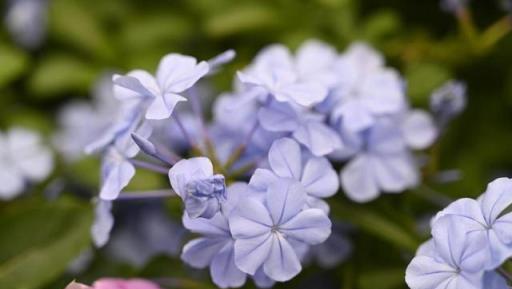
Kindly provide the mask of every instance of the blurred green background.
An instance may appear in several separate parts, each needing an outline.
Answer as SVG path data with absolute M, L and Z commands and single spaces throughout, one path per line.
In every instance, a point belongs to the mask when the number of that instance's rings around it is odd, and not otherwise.
M 431 92 L 447 80 L 456 78 L 468 84 L 468 105 L 466 111 L 452 123 L 439 142 L 429 153 L 433 161 L 426 169 L 425 186 L 401 195 L 386 195 L 371 204 L 356 205 L 337 195 L 331 202 L 333 217 L 355 225 L 350 235 L 355 250 L 346 262 L 334 269 L 326 270 L 311 266 L 289 283 L 279 284 L 275 288 L 297 288 L 382 289 L 407 288 L 403 280 L 405 268 L 418 245 L 427 237 L 420 223 L 441 208 L 431 200 L 442 195 L 452 198 L 478 196 L 492 178 L 512 174 L 512 38 L 508 34 L 512 25 L 502 20 L 505 14 L 497 1 L 472 1 L 473 21 L 460 21 L 453 15 L 442 11 L 437 0 L 177 0 L 143 1 L 131 0 L 50 0 L 48 9 L 46 38 L 39 49 L 27 50 L 15 45 L 4 26 L 0 32 L 0 129 L 5 130 L 14 125 L 37 129 L 49 137 L 56 129 L 56 113 L 61 106 L 73 99 L 87 99 L 95 81 L 106 71 L 125 71 L 135 68 L 154 70 L 160 58 L 168 52 L 178 52 L 206 59 L 232 47 L 238 53 L 236 60 L 214 79 L 217 91 L 229 90 L 236 70 L 247 64 L 259 49 L 270 43 L 283 43 L 293 48 L 310 38 L 320 39 L 342 50 L 354 41 L 367 41 L 385 54 L 389 64 L 401 71 L 407 81 L 412 105 L 427 108 Z M 178 258 L 156 257 L 140 268 L 113 261 L 98 251 L 90 265 L 78 275 L 65 270 L 72 260 L 90 246 L 89 232 L 93 207 L 87 196 L 95 191 L 99 172 L 96 160 L 88 159 L 70 166 L 59 163 L 52 179 L 63 179 L 76 185 L 66 187 L 67 193 L 52 202 L 43 197 L 43 191 L 52 180 L 33 189 L 33 193 L 12 202 L 0 203 L 0 289 L 58 289 L 74 278 L 85 283 L 104 276 L 173 277 L 177 288 L 214 288 L 205 272 L 191 274 Z M 462 175 L 460 180 L 447 184 L 437 184 L 431 180 L 434 174 L 444 169 L 458 169 Z M 166 180 L 151 174 L 136 177 L 133 187 L 166 186 Z M 170 200 L 167 207 L 170 214 L 179 215 L 179 204 Z

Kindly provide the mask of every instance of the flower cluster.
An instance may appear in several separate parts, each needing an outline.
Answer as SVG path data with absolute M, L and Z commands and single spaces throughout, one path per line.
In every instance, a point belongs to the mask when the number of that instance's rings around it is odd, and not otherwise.
M 512 215 L 508 209 L 512 202 L 512 179 L 506 178 L 499 178 L 489 184 L 486 191 L 477 200 L 466 198 L 455 201 L 435 216 L 432 221 L 432 239 L 422 245 L 408 267 L 406 274 L 406 281 L 411 289 L 434 289 L 438 288 L 465 289 L 505 289 L 509 288 L 499 269 L 502 263 L 512 256 Z
M 141 70 L 113 76 L 113 94 L 119 100 L 116 117 L 101 137 L 87 146 L 87 152 L 99 152 L 102 156 L 101 186 L 92 233 L 97 246 L 107 244 L 114 221 L 111 214 L 112 202 L 135 196 L 125 190 L 139 167 L 168 175 L 171 189 L 155 191 L 162 197 L 177 196 L 184 202 L 183 226 L 198 236 L 184 246 L 181 257 L 184 262 L 195 268 L 209 268 L 214 283 L 220 287 L 241 287 L 249 277 L 260 287 L 270 287 L 276 282 L 288 281 L 300 272 L 304 264 L 318 253 L 334 249 L 320 246 L 331 236 L 330 208 L 325 199 L 336 194 L 341 186 L 349 198 L 358 202 L 372 201 L 382 192 L 399 193 L 419 183 L 419 166 L 412 151 L 428 147 L 437 138 L 438 126 L 427 112 L 409 108 L 406 96 L 406 85 L 398 73 L 385 65 L 382 56 L 364 43 L 354 44 L 341 54 L 331 47 L 318 41 L 307 41 L 294 54 L 284 46 L 272 45 L 262 50 L 248 67 L 238 72 L 232 92 L 223 94 L 214 100 L 212 122 L 206 122 L 203 105 L 206 101 L 201 80 L 215 73 L 235 55 L 230 50 L 208 61 L 199 61 L 189 56 L 170 54 L 162 58 L 155 74 Z M 341 241 L 332 263 L 344 258 L 349 247 L 343 237 L 338 234 L 332 237 Z
M 43 145 L 41 136 L 35 132 L 21 128 L 12 128 L 5 133 L 0 133 L 0 184 L 0 200 L 10 200 L 22 193 L 28 184 L 33 183 L 41 182 L 52 172 L 53 166 L 53 156 L 50 150 Z

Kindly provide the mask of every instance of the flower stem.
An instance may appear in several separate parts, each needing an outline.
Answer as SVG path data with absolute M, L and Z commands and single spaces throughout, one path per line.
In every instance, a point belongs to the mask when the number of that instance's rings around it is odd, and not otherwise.
M 151 191 L 141 191 L 125 192 L 121 192 L 119 196 L 116 200 L 140 200 L 154 198 L 161 198 L 174 197 L 178 195 L 172 190 L 153 190 Z
M 250 130 L 242 143 L 236 148 L 235 149 L 228 159 L 225 164 L 225 171 L 229 171 L 233 165 L 241 156 L 245 151 L 252 138 L 257 130 L 259 126 L 259 121 L 256 120 L 253 126 Z
M 158 173 L 164 174 L 168 174 L 169 168 L 159 165 L 144 161 L 133 159 L 130 160 L 130 161 L 134 166 L 148 170 Z
M 512 274 L 511 274 L 504 269 L 503 267 L 500 267 L 496 269 L 496 272 L 502 276 L 502 277 L 506 279 L 508 284 L 512 283 Z

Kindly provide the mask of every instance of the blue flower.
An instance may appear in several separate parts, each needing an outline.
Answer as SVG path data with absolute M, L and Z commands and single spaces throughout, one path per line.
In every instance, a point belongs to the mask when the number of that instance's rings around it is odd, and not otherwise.
M 138 126 L 134 126 L 117 136 L 116 140 L 104 151 L 102 159 L 102 184 L 100 192 L 100 197 L 104 200 L 115 200 L 123 188 L 127 186 L 135 174 L 135 166 L 129 161 L 138 154 L 140 150 L 133 140 L 131 134 L 136 133 L 144 138 L 148 138 L 152 131 L 152 127 L 146 122 Z
M 331 117 L 333 121 L 343 120 L 342 122 L 345 128 L 353 132 L 361 131 L 372 126 L 378 116 L 382 116 L 397 113 L 404 109 L 406 105 L 405 90 L 402 80 L 398 73 L 391 69 L 384 67 L 382 58 L 379 54 L 369 47 L 363 44 L 356 44 L 351 46 L 345 54 L 340 57 L 336 64 L 336 69 L 339 79 L 338 84 L 332 93 L 332 96 L 336 101 Z
M 305 146 L 316 156 L 323 156 L 333 152 L 342 148 L 343 144 L 337 132 L 326 123 L 323 115 L 307 111 L 299 107 L 286 104 L 274 102 L 261 108 L 258 112 L 258 118 L 261 125 L 264 129 L 273 132 L 284 132 L 289 133 L 298 141 Z
M 222 288 L 233 287 L 240 287 L 246 282 L 246 274 L 236 267 L 234 256 L 234 241 L 231 235 L 228 220 L 223 214 L 219 213 L 209 219 L 199 218 L 191 219 L 186 214 L 183 218 L 183 223 L 186 228 L 193 232 L 202 236 L 189 242 L 184 246 L 181 259 L 192 267 L 199 268 L 203 268 L 210 267 L 210 272 L 213 282 L 218 286 Z
M 350 139 L 346 144 L 346 148 L 344 152 L 337 153 L 345 157 L 356 154 L 342 170 L 340 174 L 342 186 L 348 197 L 357 202 L 366 202 L 377 198 L 381 191 L 397 193 L 414 186 L 419 182 L 418 168 L 410 149 L 423 149 L 432 143 L 437 135 L 437 131 L 429 115 L 421 111 L 411 111 L 403 115 L 386 118 L 379 118 L 371 128 L 361 133 L 357 134 L 342 132 L 346 139 Z
M 293 179 L 281 179 L 269 186 L 263 199 L 249 197 L 238 203 L 237 209 L 233 211 L 229 218 L 230 229 L 235 241 L 235 262 L 239 269 L 253 276 L 262 265 L 265 274 L 276 281 L 288 281 L 301 271 L 301 266 L 297 252 L 292 244 L 296 242 L 307 245 L 314 245 L 324 242 L 330 234 L 331 222 L 323 211 L 318 209 L 305 209 L 307 195 L 302 185 Z
M 451 120 L 458 115 L 465 109 L 467 100 L 466 91 L 466 86 L 464 83 L 456 81 L 449 81 L 433 92 L 430 98 L 430 108 L 439 126 L 443 127 Z
M 306 202 L 309 207 L 321 209 L 328 213 L 329 209 L 328 204 L 321 199 L 332 196 L 339 190 L 339 181 L 336 172 L 326 158 L 320 157 L 315 157 L 303 158 L 299 144 L 295 141 L 289 138 L 282 138 L 274 142 L 269 150 L 268 159 L 271 171 L 264 169 L 257 169 L 251 178 L 249 185 L 258 191 L 265 192 L 271 184 L 280 180 L 280 178 L 297 180 L 300 183 L 307 194 L 307 198 Z
M 0 184 L 0 199 L 5 200 L 9 200 L 22 193 L 27 183 L 32 182 L 40 182 L 50 175 L 53 169 L 54 164 L 52 152 L 44 146 L 40 135 L 35 132 L 22 128 L 11 128 L 8 132 L 4 134 L 0 132 Z
M 213 166 L 210 160 L 204 157 L 195 157 L 197 158 L 185 159 L 180 161 L 173 166 L 169 171 L 169 179 L 173 189 L 180 196 L 184 202 L 186 212 L 190 218 L 213 218 L 221 208 L 221 203 L 226 200 L 226 192 L 224 176 L 218 174 L 214 175 L 213 170 Z
M 433 240 L 424 245 L 408 266 L 406 272 L 406 282 L 411 289 L 436 289 L 440 288 L 453 289 L 483 289 L 483 268 L 486 256 L 481 250 L 475 250 L 476 246 L 485 244 L 485 240 L 481 235 L 468 233 L 464 224 L 459 222 L 450 216 L 445 216 L 436 221 L 432 230 Z
M 92 102 L 82 101 L 74 101 L 66 105 L 59 110 L 58 117 L 59 130 L 53 138 L 53 143 L 56 149 L 62 154 L 66 161 L 71 162 L 76 161 L 84 157 L 84 149 L 101 135 L 107 131 L 114 122 L 115 118 L 122 110 L 119 101 L 112 95 L 112 87 L 111 74 L 106 74 L 98 80 L 94 90 Z
M 110 234 L 114 224 L 114 219 L 111 212 L 112 208 L 112 202 L 103 200 L 97 200 L 95 207 L 95 215 L 94 222 L 91 228 L 91 234 L 93 242 L 96 247 L 103 247 L 107 243 L 110 238 Z
M 170 117 L 177 103 L 187 100 L 180 94 L 193 86 L 198 80 L 207 74 L 209 70 L 209 66 L 207 62 L 203 62 L 197 63 L 195 58 L 178 54 L 167 54 L 160 62 L 155 77 L 146 71 L 140 70 L 135 70 L 129 73 L 125 76 L 117 75 L 113 76 L 114 88 L 114 92 L 117 98 L 126 101 L 141 101 L 147 104 L 145 114 L 146 119 L 165 119 Z
M 482 244 L 477 244 L 480 250 L 486 253 L 486 269 L 490 270 L 499 267 L 501 263 L 512 256 L 512 213 L 506 213 L 506 209 L 512 204 L 512 179 L 506 178 L 499 178 L 489 184 L 486 191 L 478 200 L 468 199 L 461 199 L 454 202 L 438 214 L 437 218 L 444 216 L 451 216 L 460 223 L 466 224 L 467 230 L 482 237 L 486 242 Z
M 39 47 L 46 36 L 48 5 L 47 1 L 37 0 L 11 0 L 9 3 L 5 21 L 7 29 L 16 42 L 20 45 L 28 49 L 34 49 Z
M 241 82 L 251 87 L 258 87 L 270 95 L 279 102 L 287 102 L 304 106 L 310 106 L 318 103 L 325 99 L 327 95 L 327 88 L 319 82 L 312 81 L 308 79 L 301 79 L 295 65 L 294 60 L 289 50 L 283 46 L 279 45 L 272 45 L 262 50 L 256 58 L 253 64 L 243 72 L 238 72 L 238 77 Z

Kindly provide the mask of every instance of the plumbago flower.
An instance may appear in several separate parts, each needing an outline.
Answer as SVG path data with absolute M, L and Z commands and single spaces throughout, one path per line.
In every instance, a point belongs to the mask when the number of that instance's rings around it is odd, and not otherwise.
M 330 102 L 334 102 L 331 118 L 334 122 L 341 120 L 344 128 L 351 132 L 359 132 L 372 126 L 376 121 L 376 117 L 399 113 L 406 106 L 405 95 L 405 91 L 403 82 L 398 73 L 391 69 L 384 66 L 383 57 L 371 48 L 363 44 L 359 43 L 349 47 L 348 51 L 337 60 L 334 70 L 339 80 L 330 97 Z
M 448 215 L 460 222 L 464 222 L 471 234 L 479 235 L 487 241 L 483 244 L 480 244 L 480 249 L 487 253 L 487 258 L 485 263 L 488 270 L 497 268 L 504 261 L 512 256 L 512 213 L 504 211 L 512 204 L 512 179 L 506 178 L 499 178 L 489 184 L 486 191 L 478 200 L 468 199 L 461 199 L 454 202 L 438 214 L 436 218 Z
M 466 91 L 466 85 L 461 82 L 452 80 L 447 82 L 433 92 L 430 98 L 430 107 L 439 128 L 443 128 L 450 121 L 458 115 L 465 109 L 467 100 Z
M 46 36 L 48 5 L 48 0 L 9 0 L 8 2 L 7 12 L 5 16 L 5 23 L 8 30 L 15 42 L 21 46 L 28 49 L 34 49 L 40 46 Z
M 5 133 L 0 133 L 0 184 L 0 200 L 10 200 L 22 193 L 28 183 L 36 183 L 44 180 L 51 172 L 53 168 L 53 156 L 50 150 L 43 146 L 41 136 L 35 132 L 22 128 L 12 128 Z
M 331 233 L 331 222 L 325 213 L 318 209 L 305 209 L 307 194 L 303 187 L 298 181 L 291 179 L 282 179 L 271 184 L 265 193 L 264 198 L 247 198 L 240 202 L 229 218 L 231 232 L 235 240 L 234 248 L 235 262 L 239 269 L 253 276 L 261 267 L 265 274 L 274 280 L 283 282 L 291 279 L 301 271 L 301 266 L 298 254 L 294 249 L 304 245 L 314 245 L 324 242 Z
M 180 161 L 173 166 L 169 171 L 169 180 L 174 190 L 183 200 L 185 205 L 185 209 L 189 217 L 194 218 L 201 217 L 206 218 L 210 218 L 214 217 L 221 207 L 221 203 L 226 199 L 226 190 L 224 176 L 219 174 L 213 174 L 213 166 L 210 160 L 204 157 L 199 157 Z
M 511 237 L 512 227 L 510 219 L 511 213 L 503 213 L 512 203 L 512 179 L 504 178 L 499 178 L 489 184 L 487 190 L 478 200 L 468 199 L 461 199 L 454 202 L 436 215 L 432 221 L 432 231 L 433 239 L 422 245 L 407 269 L 406 280 L 411 289 L 450 288 L 457 289 L 468 288 L 481 289 L 485 288 L 502 289 L 509 288 L 504 278 L 496 271 L 504 261 L 512 256 L 512 246 Z
M 307 54 L 304 58 L 302 56 L 309 53 L 302 53 L 298 54 L 298 59 L 294 60 L 289 50 L 285 47 L 281 45 L 273 45 L 264 49 L 256 58 L 253 64 L 243 72 L 239 72 L 238 76 L 241 82 L 252 87 L 257 87 L 280 102 L 291 103 L 306 106 L 310 106 L 318 103 L 324 100 L 327 95 L 327 87 L 319 81 L 312 80 L 307 77 L 302 77 L 308 67 L 307 63 L 309 63 L 313 60 Z
M 328 204 L 321 199 L 335 195 L 339 188 L 339 183 L 337 174 L 328 160 L 322 157 L 311 157 L 304 159 L 299 144 L 293 140 L 288 138 L 282 138 L 274 142 L 269 150 L 268 161 L 271 170 L 264 169 L 260 168 L 255 171 L 249 183 L 251 187 L 259 191 L 265 192 L 272 183 L 278 182 L 282 179 L 292 179 L 297 181 L 303 188 L 307 195 L 306 203 L 308 207 L 323 209 L 327 214 L 329 210 Z
M 195 58 L 178 54 L 167 54 L 160 62 L 155 77 L 143 70 L 135 70 L 129 73 L 125 76 L 115 75 L 113 81 L 115 85 L 116 95 L 120 100 L 129 101 L 134 99 L 145 103 L 145 117 L 148 119 L 165 119 L 170 117 L 175 107 L 178 103 L 187 100 L 180 94 L 194 85 L 199 79 L 207 74 L 209 70 L 209 66 L 207 62 L 198 62 Z
M 450 216 L 446 216 L 437 220 L 432 230 L 433 240 L 428 243 L 419 251 L 417 256 L 412 260 L 407 269 L 406 274 L 406 281 L 411 289 L 436 289 L 440 288 L 455 289 L 483 289 L 483 268 L 486 256 L 485 251 L 475 249 L 479 246 L 483 246 L 485 242 L 485 238 L 477 234 L 468 234 L 466 229 L 464 223 L 460 223 Z
M 377 198 L 382 191 L 398 193 L 419 183 L 419 168 L 414 159 L 413 150 L 427 148 L 437 137 L 437 128 L 428 113 L 408 108 L 403 81 L 395 71 L 385 67 L 383 57 L 367 46 L 360 44 L 353 46 L 344 54 L 338 54 L 332 47 L 317 41 L 310 41 L 301 46 L 293 56 L 284 46 L 274 45 L 263 50 L 248 68 L 239 73 L 233 92 L 224 93 L 215 99 L 212 121 L 207 122 L 202 110 L 208 107 L 200 104 L 205 92 L 194 85 L 205 75 L 218 72 L 220 65 L 230 60 L 234 54 L 229 51 L 207 62 L 198 63 L 194 58 L 177 54 L 169 54 L 162 59 L 155 76 L 140 70 L 113 78 L 115 97 L 121 100 L 119 116 L 97 141 L 88 146 L 88 151 L 101 152 L 103 158 L 101 191 L 92 232 L 97 246 L 105 245 L 113 226 L 112 203 L 138 198 L 160 198 L 178 196 L 184 203 L 183 226 L 198 236 L 184 246 L 181 257 L 184 262 L 195 268 L 209 268 L 213 283 L 222 288 L 243 286 L 249 277 L 260 287 L 270 287 L 276 282 L 288 281 L 299 273 L 305 263 L 313 258 L 320 259 L 318 263 L 329 266 L 345 258 L 350 250 L 350 245 L 340 233 L 326 242 L 331 233 L 328 204 L 324 199 L 334 195 L 341 185 L 352 200 L 363 202 Z M 163 189 L 168 193 L 142 192 L 135 195 L 122 192 L 136 172 L 137 167 L 167 175 L 173 190 Z M 338 175 L 331 164 L 338 161 L 342 171 Z M 185 100 L 190 97 L 190 107 L 175 105 Z M 135 159 L 141 151 L 148 159 Z M 338 254 L 330 254 L 334 247 Z M 132 248 L 125 243 L 122 248 Z
M 345 152 L 339 154 L 355 155 L 342 170 L 340 174 L 342 185 L 348 197 L 357 202 L 366 202 L 377 198 L 381 191 L 392 193 L 397 193 L 416 185 L 419 180 L 418 167 L 411 153 L 410 149 L 422 149 L 428 147 L 435 139 L 437 135 L 436 127 L 428 114 L 422 111 L 415 110 L 400 116 L 395 117 L 381 118 L 373 127 L 359 134 L 344 133 L 352 139 L 348 144 Z

